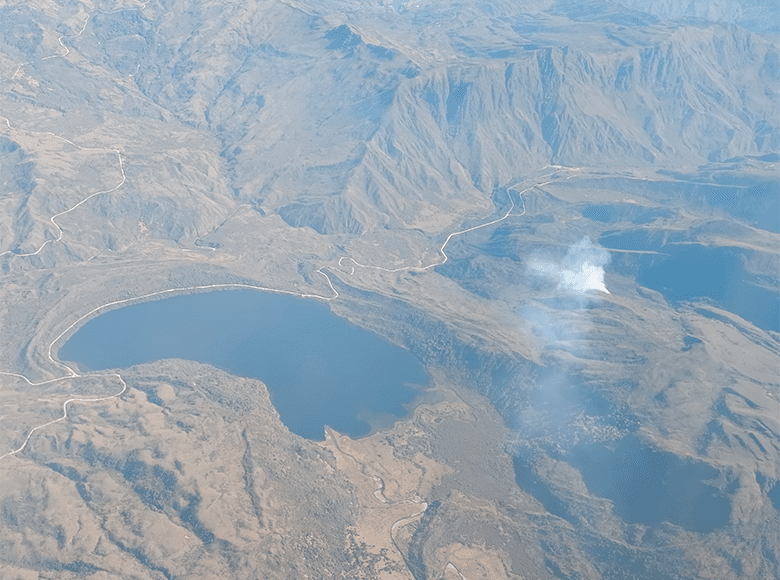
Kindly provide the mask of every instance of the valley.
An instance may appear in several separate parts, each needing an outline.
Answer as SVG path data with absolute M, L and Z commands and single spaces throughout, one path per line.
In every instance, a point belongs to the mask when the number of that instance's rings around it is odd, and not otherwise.
M 774 578 L 778 571 L 780 458 L 780 189 L 778 185 L 780 60 L 771 21 L 778 10 L 749 2 L 723 4 L 721 12 L 663 2 L 648 12 L 628 2 L 370 2 L 366 0 L 221 2 L 45 0 L 33 6 L 0 5 L 0 227 L 0 568 L 7 578 L 633 578 Z M 191 316 L 198 300 L 220 349 L 240 351 L 250 340 L 229 329 L 261 325 L 254 314 L 267 308 L 291 337 L 270 345 L 293 353 L 306 335 L 292 323 L 307 307 L 362 333 L 354 342 L 321 336 L 306 360 L 364 369 L 335 387 L 387 375 L 374 352 L 340 364 L 320 347 L 348 346 L 353 355 L 375 340 L 415 361 L 431 380 L 423 393 L 394 402 L 383 388 L 373 416 L 354 410 L 355 424 L 340 426 L 328 417 L 293 428 L 269 378 L 253 378 L 180 348 L 187 340 L 204 349 Z M 156 352 L 87 369 L 61 354 L 91 323 L 126 316 L 125 335 Z M 231 314 L 209 301 L 230 294 L 259 298 Z M 143 309 L 158 326 L 148 336 L 130 329 Z M 292 399 L 316 402 L 321 387 Z M 108 352 L 112 341 L 94 338 Z

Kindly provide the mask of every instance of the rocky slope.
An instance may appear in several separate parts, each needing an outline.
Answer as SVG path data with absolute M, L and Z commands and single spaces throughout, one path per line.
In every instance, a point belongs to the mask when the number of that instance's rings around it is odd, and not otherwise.
M 0 481 L 0 576 L 12 578 L 215 578 L 290 577 L 427 578 L 777 578 L 780 505 L 780 189 L 780 69 L 775 6 L 758 2 L 494 1 L 262 0 L 250 3 L 178 0 L 41 2 L 0 7 Z M 118 374 L 71 376 L 56 360 L 57 340 L 97 309 L 154 293 L 234 282 L 320 298 L 337 313 L 413 351 L 434 373 L 436 389 L 406 423 L 356 442 L 331 431 L 323 444 L 300 439 L 281 424 L 262 384 L 193 363 L 171 360 L 120 372 L 129 388 L 117 395 Z M 63 402 L 75 397 L 100 399 L 70 404 L 62 421 Z

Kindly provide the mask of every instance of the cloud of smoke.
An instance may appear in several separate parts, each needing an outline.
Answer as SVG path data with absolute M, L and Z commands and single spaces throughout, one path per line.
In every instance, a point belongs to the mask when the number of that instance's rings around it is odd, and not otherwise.
M 577 243 L 570 247 L 565 257 L 560 264 L 536 259 L 531 261 L 530 268 L 536 273 L 557 281 L 558 289 L 563 292 L 577 294 L 584 294 L 590 290 L 594 290 L 609 294 L 604 281 L 605 272 L 604 267 L 608 264 L 610 257 L 607 251 L 594 245 L 586 235 Z
M 610 259 L 609 252 L 595 245 L 587 236 L 568 248 L 564 257 L 536 256 L 529 259 L 527 272 L 542 283 L 535 287 L 540 290 L 554 284 L 557 296 L 544 298 L 523 308 L 522 316 L 536 340 L 536 345 L 543 365 L 535 378 L 536 388 L 527 394 L 527 406 L 517 415 L 515 426 L 518 434 L 522 439 L 560 450 L 569 449 L 579 440 L 593 436 L 597 429 L 598 420 L 585 413 L 581 377 L 577 377 L 579 364 L 576 359 L 588 359 L 593 356 L 592 311 L 585 307 L 592 301 L 598 299 L 599 293 L 609 294 L 605 281 L 605 269 Z

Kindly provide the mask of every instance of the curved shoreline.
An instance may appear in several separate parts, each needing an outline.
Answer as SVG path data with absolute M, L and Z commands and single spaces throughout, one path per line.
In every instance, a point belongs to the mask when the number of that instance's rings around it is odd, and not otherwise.
M 94 373 L 80 374 L 69 365 L 54 357 L 53 350 L 56 344 L 82 324 L 106 311 L 160 297 L 215 290 L 244 289 L 315 299 L 330 302 L 340 296 L 328 274 L 323 270 L 329 266 L 322 266 L 315 271 L 324 276 L 332 294 L 331 296 L 280 289 L 245 283 L 225 283 L 169 288 L 133 297 L 113 301 L 97 306 L 71 323 L 50 342 L 47 348 L 46 355 L 50 363 L 65 370 L 66 375 L 37 382 L 32 381 L 23 374 L 4 371 L 0 371 L 0 375 L 22 379 L 30 386 L 40 386 L 65 380 L 86 377 L 115 377 L 124 385 L 119 393 L 105 397 L 83 398 L 70 398 L 63 403 L 63 413 L 61 417 L 31 428 L 21 446 L 0 456 L 0 461 L 7 457 L 22 452 L 35 432 L 55 423 L 65 420 L 68 416 L 67 406 L 72 402 L 99 402 L 120 397 L 128 387 L 119 373 Z M 450 233 L 438 251 L 444 259 L 422 267 L 410 266 L 392 269 L 379 266 L 364 265 L 347 256 L 340 257 L 337 264 L 343 267 L 342 260 L 351 260 L 354 266 L 394 273 L 405 271 L 426 271 L 446 263 L 448 259 L 445 249 L 453 238 L 500 222 L 510 217 L 519 217 L 525 214 L 526 209 L 521 195 L 533 189 L 551 183 L 556 180 L 533 184 L 518 193 L 524 211 L 518 214 L 511 214 L 515 206 L 514 201 L 509 193 L 510 207 L 502 217 L 465 229 Z M 47 240 L 36 253 L 40 251 L 48 242 L 57 240 Z M 507 192 L 511 191 L 515 186 L 509 186 Z M 91 194 L 91 198 L 103 192 Z M 88 199 L 74 206 L 70 211 Z
M 324 277 L 332 294 L 328 296 L 312 293 L 299 292 L 245 283 L 222 283 L 169 288 L 137 296 L 113 301 L 97 306 L 71 323 L 50 342 L 46 350 L 46 357 L 53 367 L 63 369 L 65 375 L 36 382 L 21 373 L 0 371 L 0 375 L 23 380 L 32 387 L 50 384 L 66 380 L 87 377 L 107 377 L 119 379 L 122 389 L 112 396 L 68 398 L 62 405 L 62 415 L 58 418 L 30 428 L 21 446 L 0 456 L 0 460 L 23 451 L 35 432 L 68 418 L 68 404 L 80 402 L 87 403 L 104 401 L 120 397 L 128 388 L 120 373 L 93 373 L 81 374 L 69 365 L 54 356 L 53 351 L 58 343 L 81 325 L 92 318 L 112 309 L 160 297 L 214 290 L 246 289 L 320 300 L 327 302 L 338 298 L 339 294 L 325 268 L 331 268 L 332 274 L 340 278 L 339 273 L 332 270 L 332 266 L 322 265 L 315 271 Z M 506 187 L 510 207 L 502 216 L 468 228 L 451 232 L 439 248 L 439 259 L 425 266 L 406 266 L 394 268 L 362 264 L 349 256 L 340 256 L 336 265 L 343 268 L 350 267 L 353 276 L 356 267 L 393 273 L 406 272 L 424 272 L 446 263 L 449 258 L 445 250 L 451 240 L 458 236 L 499 223 L 510 217 L 519 217 L 526 214 L 523 193 L 559 180 L 551 179 L 530 186 L 517 193 L 523 210 L 517 214 L 513 213 L 516 205 L 511 193 L 518 184 Z M 102 152 L 116 154 L 121 176 L 120 182 L 111 188 L 94 192 L 69 208 L 50 217 L 49 221 L 56 229 L 56 237 L 45 240 L 34 252 L 18 253 L 11 250 L 0 251 L 0 257 L 20 258 L 38 255 L 50 243 L 62 241 L 64 234 L 56 219 L 73 211 L 94 197 L 120 189 L 127 181 L 121 150 L 113 148 L 97 148 L 80 146 L 67 138 L 52 132 L 15 129 L 7 117 L 0 115 L 10 130 L 54 137 L 82 151 Z M 89 13 L 81 29 L 76 35 L 63 35 L 58 38 L 58 42 L 65 52 L 44 57 L 40 61 L 66 57 L 71 51 L 62 41 L 66 38 L 78 38 L 86 29 L 93 13 Z M 561 170 L 577 171 L 582 169 L 548 165 L 541 169 L 554 168 L 553 172 L 540 178 L 552 177 Z M 145 0 L 140 7 L 122 8 L 110 11 L 96 10 L 98 12 L 111 13 L 130 10 L 142 10 L 149 2 Z M 27 61 L 20 64 L 9 80 L 15 79 L 25 65 L 31 64 Z M 350 266 L 345 266 L 344 261 L 351 262 Z

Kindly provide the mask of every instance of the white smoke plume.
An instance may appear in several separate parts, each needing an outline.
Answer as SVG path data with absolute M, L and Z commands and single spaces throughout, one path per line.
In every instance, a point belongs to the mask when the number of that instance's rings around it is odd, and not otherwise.
M 597 292 L 609 294 L 605 281 L 605 268 L 610 260 L 610 254 L 586 237 L 569 247 L 564 257 L 532 255 L 527 262 L 527 272 L 543 283 L 537 289 L 554 286 L 559 294 L 551 301 L 542 289 L 538 301 L 526 304 L 520 312 L 531 334 L 530 339 L 539 353 L 544 367 L 535 378 L 537 388 L 528 391 L 526 405 L 518 414 L 514 426 L 520 438 L 554 447 L 559 450 L 570 449 L 582 438 L 593 438 L 600 421 L 586 414 L 583 400 L 580 395 L 581 380 L 577 375 L 577 365 L 571 362 L 577 357 L 590 358 L 594 338 L 591 334 L 592 326 L 592 312 L 586 306 L 597 297 Z
M 607 251 L 593 244 L 589 237 L 585 236 L 568 250 L 566 256 L 560 264 L 548 261 L 538 260 L 531 260 L 530 267 L 533 271 L 557 282 L 559 290 L 567 293 L 584 294 L 590 290 L 594 290 L 609 294 L 604 281 L 605 272 L 604 267 L 608 264 L 610 257 Z

